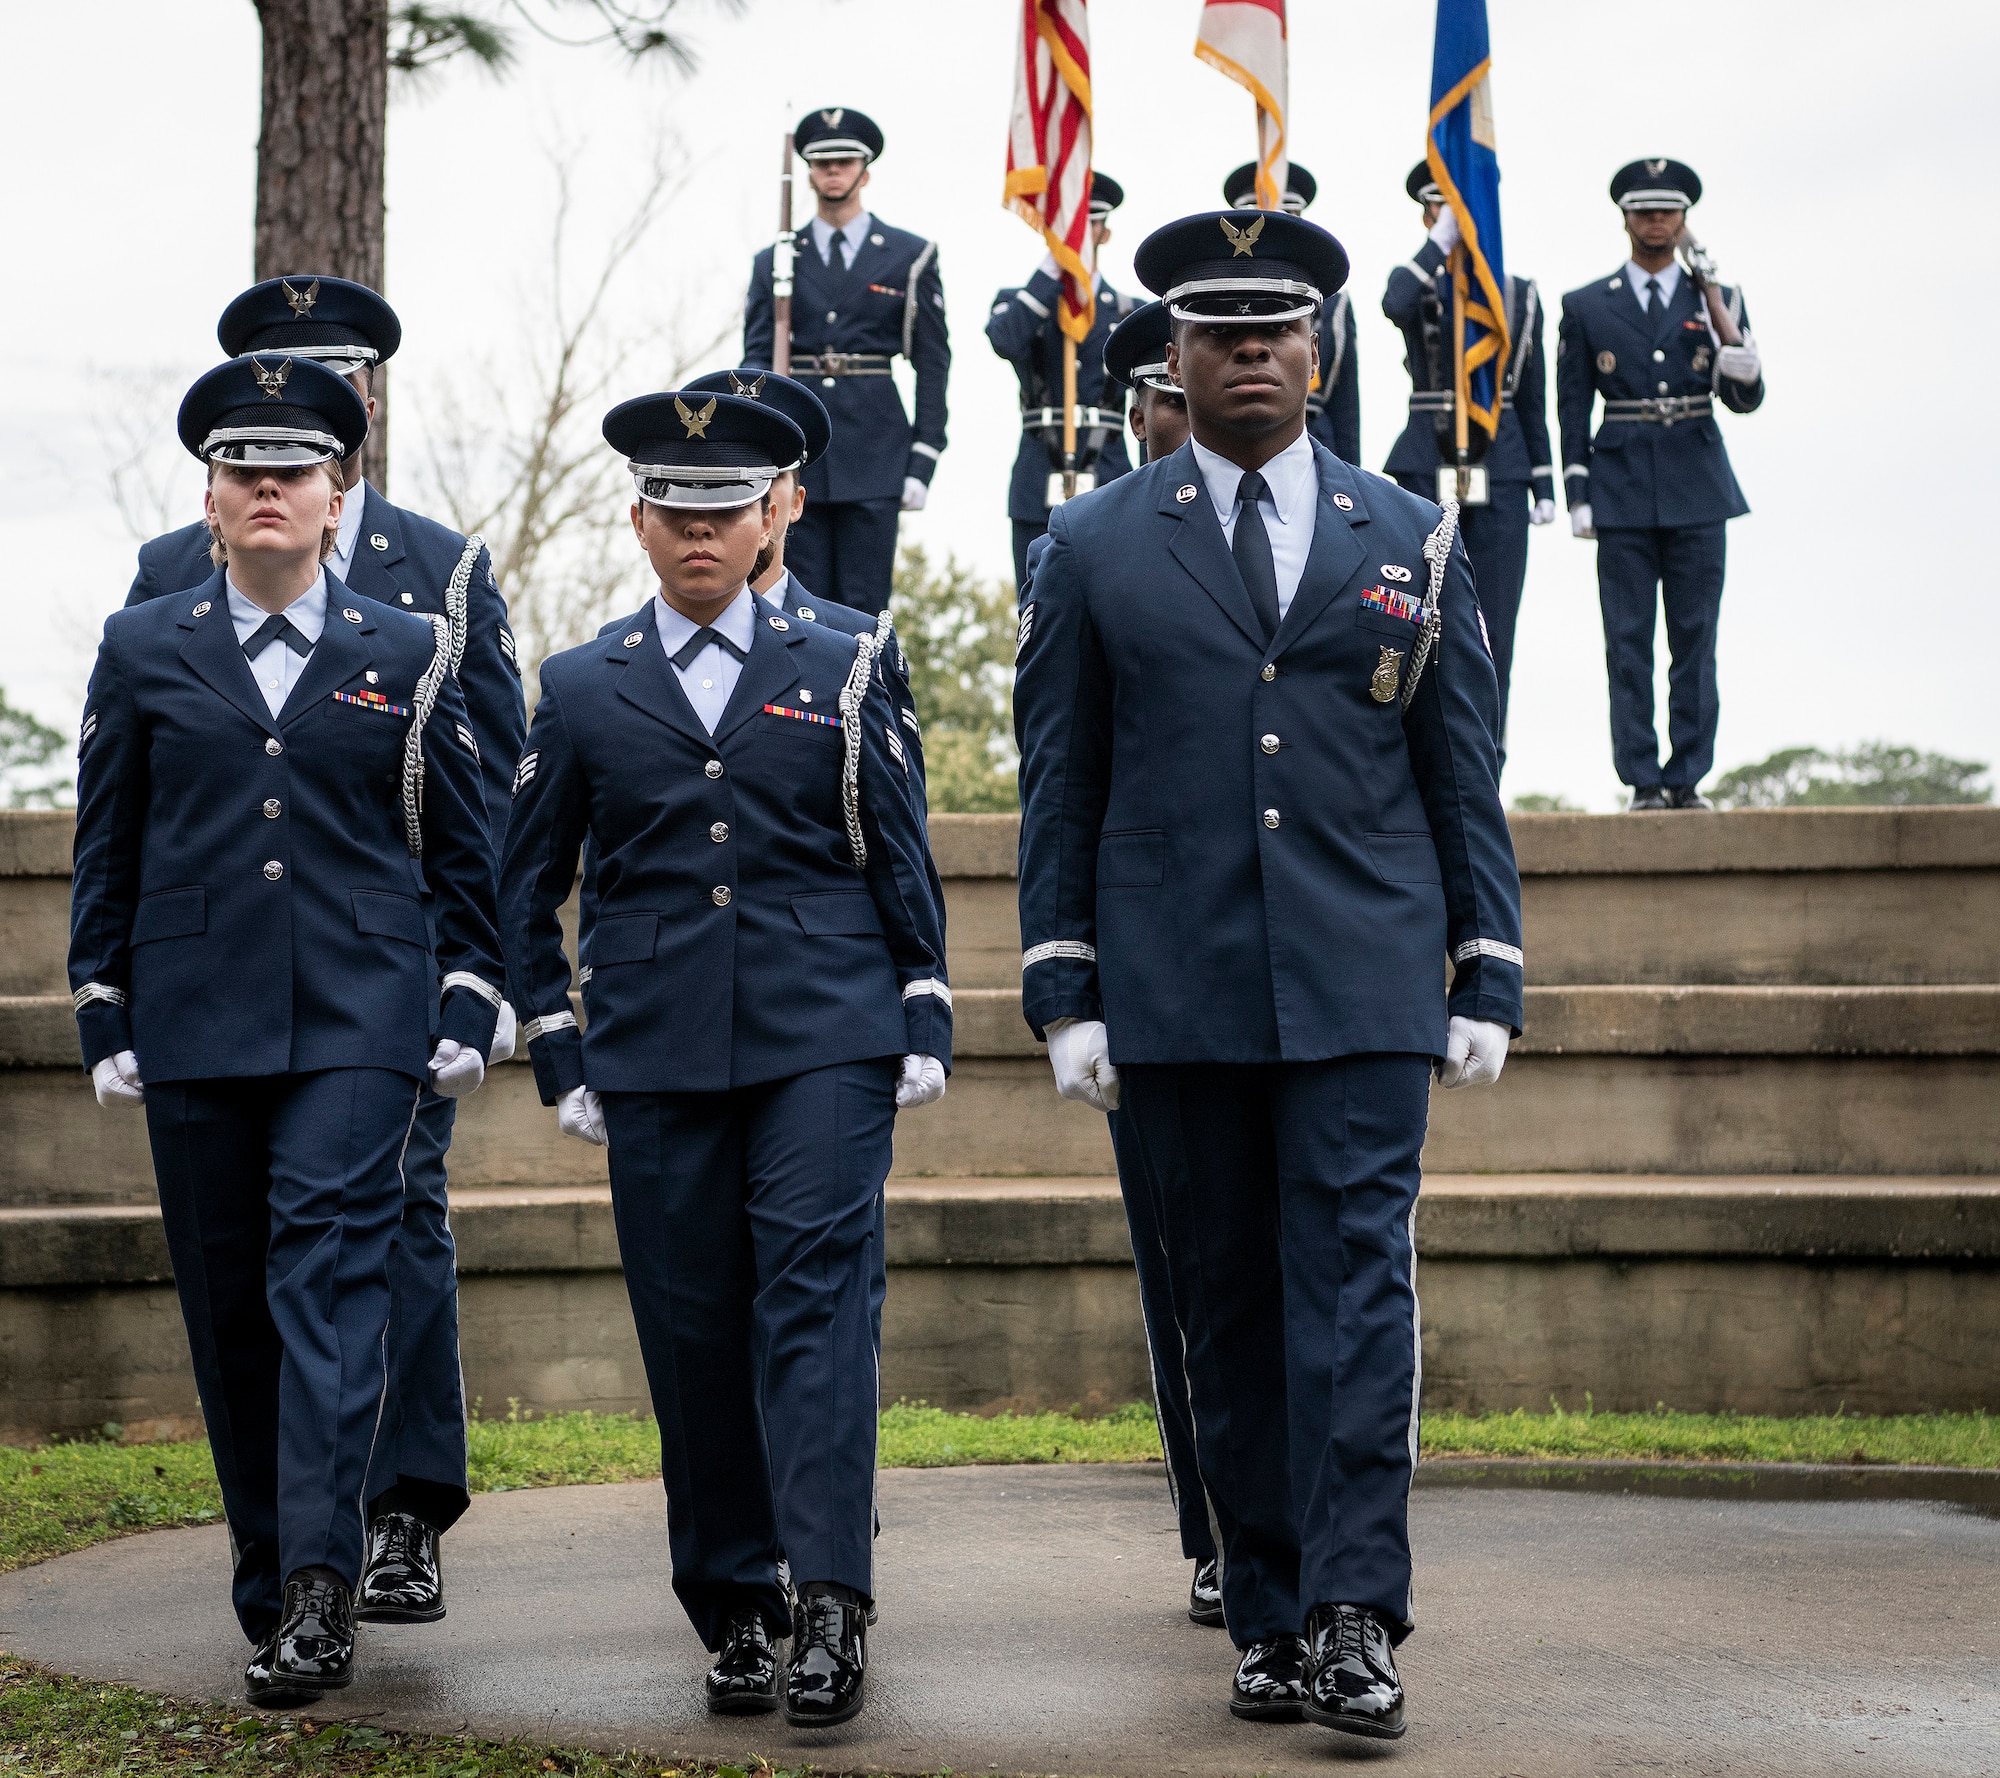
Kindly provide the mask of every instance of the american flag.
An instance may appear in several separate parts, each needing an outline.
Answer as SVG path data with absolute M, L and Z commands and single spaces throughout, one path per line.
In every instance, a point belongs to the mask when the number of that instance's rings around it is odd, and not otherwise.
M 1058 319 L 1065 334 L 1080 343 L 1088 336 L 1094 319 L 1095 252 L 1090 227 L 1092 132 L 1087 0 L 1019 0 L 1015 95 L 1011 118 L 1003 202 L 1039 232 L 1064 276 Z
M 1285 0 L 1205 0 L 1197 33 L 1196 56 L 1247 89 L 1256 101 L 1258 139 L 1256 189 L 1258 208 L 1280 209 L 1288 181 L 1289 151 L 1286 120 L 1288 103 L 1288 44 Z

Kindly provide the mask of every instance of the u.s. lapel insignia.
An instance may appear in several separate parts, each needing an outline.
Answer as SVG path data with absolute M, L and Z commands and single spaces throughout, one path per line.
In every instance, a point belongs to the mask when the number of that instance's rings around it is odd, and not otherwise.
M 1597 356 L 1595 362 L 1596 368 L 1600 374 L 1610 375 L 1615 371 L 1617 362 L 1615 354 L 1609 350 L 1603 350 Z
M 797 608 L 797 615 L 804 621 L 811 622 L 816 620 L 816 613 L 810 608 L 802 605 Z
M 712 422 L 718 402 L 712 395 L 699 412 L 690 408 L 677 394 L 675 400 L 676 412 L 686 428 L 686 435 L 689 439 L 700 438 L 705 439 L 706 427 Z
M 364 622 L 362 614 L 354 608 L 343 608 L 342 616 L 352 624 L 359 625 Z
M 787 620 L 781 616 L 774 615 L 769 618 L 770 627 L 774 630 L 782 633 L 788 631 L 790 626 Z
M 303 291 L 296 289 L 287 279 L 280 279 L 283 296 L 297 319 L 308 320 L 312 309 L 316 302 L 320 286 L 319 281 L 316 277 Z
M 369 541 L 372 548 L 379 552 L 386 552 L 389 547 L 389 541 L 386 535 L 378 532 L 371 535 Z
M 265 400 L 280 400 L 289 378 L 290 370 L 290 358 L 284 358 L 275 367 L 267 366 L 262 358 L 253 356 L 251 360 L 254 378 Z
M 206 615 L 212 608 L 211 601 L 203 600 L 194 606 L 190 615 L 194 618 L 200 618 Z
M 1406 567 L 1396 564 L 1381 564 L 1380 572 L 1385 579 L 1395 582 L 1409 582 L 1412 577 L 1412 571 Z
M 730 382 L 730 392 L 736 396 L 753 400 L 760 399 L 766 384 L 766 375 L 760 374 L 748 381 L 741 378 L 733 370 L 728 373 Z
M 635 631 L 624 636 L 622 645 L 628 649 L 638 647 L 643 640 L 642 632 Z
M 1232 249 L 1232 257 L 1253 256 L 1255 247 L 1259 240 L 1267 219 L 1265 215 L 1260 214 L 1256 221 L 1241 229 L 1237 228 L 1225 217 L 1218 217 L 1221 228 Z
M 1192 484 L 1184 484 L 1176 490 L 1175 497 L 1177 502 L 1184 505 L 1190 503 L 1196 498 L 1197 492 L 1196 486 Z
M 1382 645 L 1379 649 L 1378 661 L 1371 677 L 1369 691 L 1374 701 L 1385 705 L 1395 700 L 1399 690 L 1399 669 L 1403 656 L 1401 651 Z
M 1343 493 L 1336 492 L 1332 496 L 1333 503 L 1340 511 L 1347 511 L 1352 510 L 1354 503 L 1350 497 Z

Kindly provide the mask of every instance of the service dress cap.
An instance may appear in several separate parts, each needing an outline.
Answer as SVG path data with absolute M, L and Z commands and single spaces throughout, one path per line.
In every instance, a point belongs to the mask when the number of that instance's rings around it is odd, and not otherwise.
M 360 449 L 369 431 L 365 402 L 344 377 L 315 360 L 274 352 L 237 357 L 202 374 L 189 389 L 178 412 L 177 429 L 182 444 L 196 458 L 246 466 L 299 466 L 344 459 Z
M 1625 211 L 1656 209 L 1686 209 L 1698 202 L 1702 193 L 1702 182 L 1690 167 L 1671 158 L 1658 157 L 1634 161 L 1619 169 L 1610 182 L 1610 197 Z
M 1315 200 L 1318 184 L 1312 173 L 1296 161 L 1288 166 L 1287 187 L 1281 207 L 1291 214 L 1299 214 Z M 1246 162 L 1232 171 L 1225 180 L 1223 190 L 1224 202 L 1233 208 L 1256 208 L 1256 162 Z
M 1171 334 L 1171 317 L 1166 302 L 1154 301 L 1135 308 L 1109 333 L 1104 352 L 1104 367 L 1107 375 L 1120 383 L 1133 388 L 1144 387 L 1176 393 L 1181 390 L 1167 375 L 1166 350 Z
M 640 498 L 653 505 L 676 508 L 735 509 L 761 499 L 779 474 L 803 460 L 807 444 L 800 428 L 767 401 L 692 389 L 642 396 L 620 403 L 606 414 L 601 428 L 608 443 L 628 459 Z
M 1093 169 L 1091 191 L 1088 207 L 1089 215 L 1097 221 L 1107 217 L 1124 202 L 1125 194 L 1122 185 L 1108 175 Z
M 1158 229 L 1139 246 L 1133 264 L 1141 282 L 1165 300 L 1174 319 L 1222 323 L 1263 324 L 1293 320 L 1316 313 L 1326 297 L 1344 285 L 1350 267 L 1343 247 L 1326 229 L 1283 211 L 1231 211 L 1189 216 Z
M 1427 160 L 1417 162 L 1406 178 L 1406 192 L 1412 200 L 1421 204 L 1435 203 L 1441 205 L 1446 202 L 1445 194 L 1436 181 Z
M 359 283 L 317 274 L 296 274 L 262 281 L 233 299 L 223 312 L 217 331 L 222 350 L 230 356 L 281 350 L 294 357 L 316 359 L 342 375 L 391 358 L 400 345 L 401 327 L 395 312 L 378 293 Z
M 881 130 L 866 114 L 851 108 L 835 106 L 810 112 L 798 122 L 793 134 L 795 151 L 808 161 L 855 158 L 871 163 L 883 153 L 884 139 Z
M 806 441 L 801 464 L 782 465 L 780 469 L 802 467 L 816 461 L 827 449 L 831 436 L 830 416 L 817 395 L 801 382 L 770 370 L 742 368 L 708 373 L 688 383 L 683 393 L 701 392 L 728 395 L 768 404 L 796 424 Z

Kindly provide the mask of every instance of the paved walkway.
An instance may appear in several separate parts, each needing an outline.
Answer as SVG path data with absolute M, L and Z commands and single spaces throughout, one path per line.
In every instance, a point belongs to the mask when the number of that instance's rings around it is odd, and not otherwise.
M 1403 1652 L 1414 1726 L 1394 1750 L 1350 1742 L 1307 1726 L 1241 1726 L 1224 1707 L 1232 1656 L 1222 1632 L 1195 1628 L 1180 1614 L 1187 1575 L 1172 1534 L 1159 1468 L 1060 1467 L 886 1473 L 881 1482 L 880 1626 L 872 1642 L 870 1706 L 845 1730 L 799 1736 L 775 1718 L 714 1724 L 699 1706 L 703 1656 L 668 1590 L 663 1507 L 657 1483 L 483 1495 L 446 1544 L 449 1619 L 433 1627 L 363 1627 L 361 1679 L 314 1716 L 738 1759 L 753 1752 L 830 1771 L 1155 1775 L 1324 1772 L 1344 1761 L 1381 1762 L 1401 1777 L 1620 1773 L 1967 1774 L 2000 1772 L 2000 1518 L 1925 1503 L 1700 1500 L 1427 1488 L 1412 1499 L 1422 1627 Z M 139 1536 L 0 1578 L 0 1648 L 59 1668 L 190 1696 L 238 1698 L 244 1648 L 226 1609 L 227 1536 L 206 1528 Z

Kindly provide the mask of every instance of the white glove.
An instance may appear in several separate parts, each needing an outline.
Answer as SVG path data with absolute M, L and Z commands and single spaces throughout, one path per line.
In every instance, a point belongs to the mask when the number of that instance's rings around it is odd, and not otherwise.
M 491 1066 L 511 1059 L 516 1048 L 518 1030 L 517 1017 L 510 1003 L 503 1000 L 500 1007 L 493 1040 L 487 1055 L 487 1064 Z
M 1553 522 L 1556 516 L 1556 507 L 1553 499 L 1539 499 L 1534 502 L 1530 516 L 1530 523 L 1535 526 L 1545 526 Z
M 1454 1016 L 1449 1019 L 1446 1055 L 1443 1061 L 1435 1065 L 1438 1082 L 1446 1089 L 1490 1083 L 1499 1079 L 1508 1051 L 1509 1031 L 1499 1024 Z
M 900 504 L 900 511 L 923 511 L 927 502 L 928 485 L 914 476 L 906 476 Z
M 585 1086 L 580 1086 L 560 1096 L 557 1102 L 558 1122 L 561 1133 L 598 1147 L 607 1147 L 607 1136 L 599 1096 Z
M 1587 501 L 1578 503 L 1569 509 L 1573 537 L 1592 541 L 1595 537 L 1594 521 L 1591 504 Z
M 1429 231 L 1429 240 L 1448 256 L 1461 240 L 1461 234 L 1455 211 L 1446 204 Z
M 1107 1113 L 1119 1108 L 1119 1074 L 1108 1058 L 1108 1035 L 1104 1022 L 1058 1019 L 1045 1026 L 1048 1048 L 1059 1095 Z
M 942 1098 L 946 1090 L 946 1077 L 944 1067 L 938 1058 L 925 1054 L 912 1054 L 904 1056 L 895 1092 L 898 1109 L 908 1109 L 930 1104 Z
M 1760 353 L 1753 342 L 1739 345 L 1719 347 L 1716 357 L 1717 368 L 1721 376 L 1746 385 L 1754 385 L 1761 376 Z
M 98 1103 L 104 1107 L 142 1105 L 144 1101 L 144 1088 L 134 1051 L 128 1049 L 102 1059 L 92 1068 L 92 1078 Z
M 485 1062 L 477 1051 L 450 1039 L 441 1039 L 429 1063 L 432 1088 L 441 1096 L 455 1099 L 475 1093 L 483 1081 Z
M 1037 268 L 1037 274 L 1053 278 L 1058 278 L 1062 276 L 1061 268 L 1052 253 L 1045 253 L 1042 260 Z

